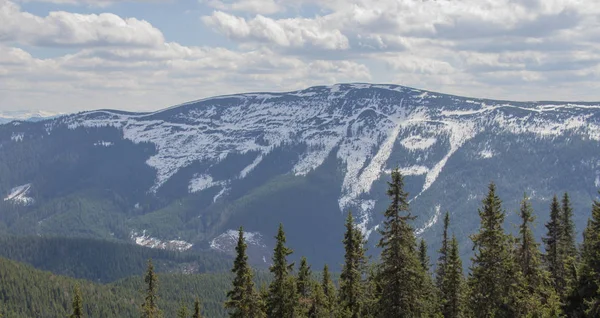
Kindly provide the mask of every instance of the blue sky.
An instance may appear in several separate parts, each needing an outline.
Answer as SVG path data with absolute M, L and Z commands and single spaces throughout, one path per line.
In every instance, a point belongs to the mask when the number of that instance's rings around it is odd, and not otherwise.
M 0 111 L 29 109 L 64 112 L 103 108 L 134 110 L 153 110 L 192 100 L 216 95 L 253 91 L 283 91 L 342 82 L 391 83 L 468 96 L 521 100 L 573 100 L 600 101 L 600 9 L 595 0 L 336 0 L 130 0 L 0 0 Z

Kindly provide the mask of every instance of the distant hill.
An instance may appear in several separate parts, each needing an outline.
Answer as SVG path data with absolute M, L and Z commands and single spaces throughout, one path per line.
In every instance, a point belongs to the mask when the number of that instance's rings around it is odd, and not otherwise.
M 540 238 L 552 195 L 568 191 L 572 198 L 577 229 L 581 233 L 600 182 L 600 103 L 560 102 L 516 102 L 460 97 L 394 85 L 342 84 L 284 93 L 254 93 L 216 97 L 187 103 L 152 113 L 132 113 L 110 110 L 90 111 L 37 122 L 18 122 L 0 127 L 0 234 L 67 236 L 118 240 L 157 248 L 232 251 L 232 233 L 242 224 L 253 239 L 248 250 L 254 262 L 268 265 L 275 232 L 280 221 L 284 224 L 289 244 L 295 248 L 294 258 L 304 255 L 316 267 L 339 264 L 342 257 L 341 241 L 345 211 L 352 209 L 371 244 L 377 241 L 377 229 L 388 202 L 385 192 L 390 170 L 399 166 L 405 177 L 417 234 L 427 240 L 433 253 L 438 246 L 442 212 L 449 211 L 453 220 L 451 231 L 457 235 L 464 258 L 472 252 L 469 237 L 479 227 L 478 209 L 489 182 L 494 180 L 507 212 L 507 223 L 518 223 L 516 211 L 524 191 L 530 195 L 537 217 L 536 235 Z

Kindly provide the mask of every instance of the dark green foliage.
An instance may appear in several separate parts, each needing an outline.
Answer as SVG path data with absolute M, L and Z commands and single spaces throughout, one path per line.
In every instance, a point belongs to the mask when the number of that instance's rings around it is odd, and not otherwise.
M 71 313 L 70 318 L 83 318 L 83 307 L 81 293 L 79 285 L 76 285 L 73 290 L 72 315 Z
M 481 223 L 480 231 L 472 236 L 475 252 L 473 259 L 469 281 L 470 293 L 468 301 L 475 317 L 514 317 L 515 313 L 514 299 L 515 295 L 515 267 L 512 251 L 512 240 L 504 232 L 502 227 L 505 215 L 500 199 L 497 195 L 495 185 L 491 183 L 488 189 L 488 193 L 479 212 Z
M 310 266 L 307 262 L 306 258 L 302 257 L 298 271 L 296 283 L 298 295 L 302 298 L 307 298 L 310 294 L 311 287 L 312 283 L 312 272 Z
M 439 254 L 436 270 L 436 286 L 441 289 L 441 287 L 445 274 L 445 268 L 447 263 L 448 247 L 448 231 L 450 219 L 447 211 L 444 218 L 442 237 L 442 243 L 440 248 L 438 252 Z
M 384 214 L 385 218 L 378 247 L 382 248 L 381 255 L 381 262 L 377 279 L 383 296 L 379 298 L 378 314 L 382 317 L 421 317 L 424 313 L 425 293 L 424 283 L 426 274 L 420 263 L 416 249 L 416 239 L 412 228 L 408 222 L 413 219 L 409 211 L 408 199 L 408 193 L 404 191 L 403 177 L 398 169 L 394 169 L 391 175 L 392 181 L 388 183 L 388 189 L 387 193 L 391 200 L 390 204 Z
M 316 284 L 312 284 L 312 288 L 310 302 L 310 307 L 307 314 L 308 318 L 327 318 L 332 316 L 328 309 L 328 305 L 326 297 L 322 287 L 320 284 L 314 283 Z
M 145 296 L 144 301 L 141 307 L 141 318 L 158 318 L 162 317 L 162 313 L 158 306 L 158 277 L 154 271 L 154 267 L 151 259 L 149 259 L 147 268 L 146 272 L 144 276 L 144 281 L 146 285 L 145 290 Z
M 201 303 L 199 298 L 196 298 L 194 302 L 194 312 L 192 316 L 192 318 L 202 318 L 201 309 Z
M 562 242 L 561 247 L 565 257 L 571 257 L 575 258 L 577 255 L 577 250 L 575 240 L 575 226 L 573 220 L 573 211 L 570 200 L 569 194 L 565 192 L 562 199 L 561 220 L 563 231 Z
M 321 286 L 323 291 L 324 297 L 324 307 L 325 317 L 331 318 L 335 317 L 337 310 L 337 301 L 336 288 L 331 278 L 331 277 L 327 263 L 323 269 Z
M 429 257 L 427 253 L 427 245 L 424 239 L 421 239 L 419 245 L 419 260 L 423 269 L 425 272 L 429 272 L 430 268 L 430 262 Z
M 516 253 L 517 262 L 520 271 L 518 278 L 520 279 L 517 309 L 517 313 L 519 317 L 557 317 L 560 313 L 559 299 L 553 287 L 550 283 L 549 274 L 542 266 L 539 245 L 534 238 L 531 226 L 535 219 L 531 205 L 528 198 L 525 194 L 521 204 L 520 215 L 522 221 L 519 227 L 519 238 Z
M 340 284 L 339 297 L 341 305 L 341 310 L 346 312 L 347 317 L 357 318 L 361 316 L 364 288 L 363 278 L 366 264 L 366 260 L 363 236 L 361 231 L 356 227 L 352 213 L 349 210 L 345 225 L 346 229 L 343 241 L 345 251 L 344 262 L 340 278 Z
M 592 214 L 585 229 L 583 237 L 583 243 L 581 249 L 581 265 L 579 271 L 579 276 L 572 294 L 568 299 L 567 314 L 571 317 L 596 317 L 600 316 L 600 218 L 600 201 L 594 200 L 592 207 Z
M 177 312 L 177 318 L 188 318 L 188 309 L 184 302 L 182 300 L 180 307 Z
M 227 294 L 228 299 L 224 306 L 230 311 L 230 317 L 240 318 L 247 317 L 260 317 L 261 311 L 258 301 L 258 296 L 254 287 L 253 274 L 248 262 L 248 257 L 246 254 L 247 245 L 244 236 L 243 228 L 240 226 L 238 234 L 238 242 L 236 246 L 236 256 L 232 270 L 235 276 L 233 280 L 233 287 Z
M 137 275 L 146 269 L 148 259 L 152 258 L 157 272 L 188 272 L 201 273 L 211 271 L 218 271 L 228 267 L 231 261 L 230 257 L 217 252 L 178 252 L 155 249 L 119 242 L 94 239 L 54 237 L 30 237 L 0 236 L 0 256 L 30 264 L 36 268 L 50 271 L 57 274 L 99 282 L 106 283 L 132 276 Z
M 561 210 L 560 204 L 556 195 L 553 198 L 550 208 L 550 219 L 546 224 L 547 233 L 543 240 L 545 247 L 546 254 L 544 256 L 544 262 L 552 278 L 555 290 L 563 292 L 566 288 L 566 279 L 564 271 L 564 260 L 561 248 L 561 243 L 563 239 L 564 230 L 562 225 Z
M 289 318 L 293 317 L 296 305 L 297 298 L 295 283 L 293 277 L 290 277 L 290 271 L 294 264 L 288 264 L 287 257 L 292 254 L 292 250 L 285 246 L 286 240 L 283 225 L 280 224 L 276 238 L 276 244 L 273 256 L 273 263 L 270 270 L 274 277 L 269 287 L 269 291 L 266 305 L 267 309 L 266 313 L 268 318 Z
M 444 318 L 459 318 L 466 317 L 465 290 L 464 278 L 462 270 L 462 262 L 460 258 L 458 244 L 456 237 L 453 236 L 448 250 L 447 259 L 444 266 L 444 274 L 442 277 L 441 288 L 442 313 Z

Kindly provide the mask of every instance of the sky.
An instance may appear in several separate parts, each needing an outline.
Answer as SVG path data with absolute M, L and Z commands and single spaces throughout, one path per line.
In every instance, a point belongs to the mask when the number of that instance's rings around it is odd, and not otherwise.
M 320 85 L 351 82 L 396 84 L 457 95 L 514 100 L 600 101 L 600 7 L 597 0 L 128 0 L 0 0 L 0 110 L 39 110 L 65 112 L 105 108 L 139 111 L 156 110 L 188 101 L 217 95 L 261 91 L 290 91 Z

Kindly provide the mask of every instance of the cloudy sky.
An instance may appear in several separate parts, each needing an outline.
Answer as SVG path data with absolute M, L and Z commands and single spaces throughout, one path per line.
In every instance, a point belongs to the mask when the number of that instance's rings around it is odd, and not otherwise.
M 131 0 L 0 0 L 0 111 L 30 109 L 63 112 L 100 108 L 136 110 L 154 110 L 187 101 L 215 95 L 253 91 L 282 91 L 343 82 L 392 83 L 448 93 L 480 97 L 522 100 L 577 100 L 600 101 L 600 6 L 593 0 Z

